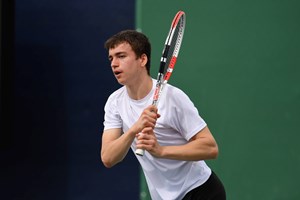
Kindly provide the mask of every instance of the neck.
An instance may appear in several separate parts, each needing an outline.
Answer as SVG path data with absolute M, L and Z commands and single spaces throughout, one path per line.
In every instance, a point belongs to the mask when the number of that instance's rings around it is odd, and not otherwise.
M 136 100 L 140 100 L 141 99 L 148 95 L 151 90 L 153 85 L 152 80 L 153 79 L 149 76 L 145 77 L 138 83 L 131 85 L 126 85 L 126 87 L 129 97 Z

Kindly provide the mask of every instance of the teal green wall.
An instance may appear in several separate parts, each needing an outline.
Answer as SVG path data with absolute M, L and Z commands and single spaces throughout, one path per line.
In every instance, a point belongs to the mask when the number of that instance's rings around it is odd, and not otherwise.
M 225 0 L 137 0 L 137 12 L 136 27 L 148 35 L 153 44 L 152 69 L 152 75 L 156 78 L 162 48 L 173 17 L 178 10 L 185 10 L 187 17 L 185 36 L 181 52 L 170 83 L 177 86 L 185 91 L 197 106 L 202 116 L 207 122 L 219 145 L 220 152 L 219 159 L 207 162 L 217 173 L 224 182 L 229 200 L 300 200 L 299 180 L 300 176 L 300 116 L 300 1 L 267 0 L 261 1 L 255 0 L 249 1 Z

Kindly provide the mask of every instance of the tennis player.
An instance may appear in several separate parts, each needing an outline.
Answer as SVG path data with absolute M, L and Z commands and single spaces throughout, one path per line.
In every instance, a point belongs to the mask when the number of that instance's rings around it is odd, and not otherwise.
M 125 30 L 114 35 L 106 41 L 105 47 L 108 51 L 108 57 L 113 73 L 119 84 L 124 85 L 110 95 L 105 105 L 104 128 L 102 139 L 101 158 L 104 165 L 109 168 L 121 162 L 131 148 L 134 153 L 137 148 L 145 150 L 144 156 L 136 156 L 143 170 L 148 186 L 152 200 L 226 200 L 225 190 L 221 181 L 205 162 L 205 160 L 218 158 L 218 146 L 206 123 L 200 116 L 197 109 L 187 95 L 181 90 L 171 85 L 167 84 L 159 101 L 158 107 L 151 105 L 155 88 L 156 80 L 150 76 L 151 45 L 147 37 L 143 34 L 133 30 Z

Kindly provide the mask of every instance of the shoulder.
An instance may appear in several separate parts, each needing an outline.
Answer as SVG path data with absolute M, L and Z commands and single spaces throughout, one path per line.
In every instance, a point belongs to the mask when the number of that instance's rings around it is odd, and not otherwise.
M 126 90 L 125 86 L 122 86 L 122 87 L 113 92 L 108 98 L 106 103 L 105 107 L 112 107 L 112 106 L 114 107 L 118 105 L 119 103 L 123 102 L 124 98 L 126 94 Z
M 166 91 L 165 91 L 167 98 L 171 98 L 175 100 L 173 101 L 186 101 L 186 100 L 190 101 L 190 99 L 186 93 L 181 89 L 173 85 L 167 84 L 165 88 Z
M 125 86 L 122 86 L 122 87 L 113 92 L 108 98 L 107 102 L 112 101 L 117 101 L 123 98 L 124 98 L 126 91 L 126 90 Z
M 194 103 L 186 93 L 181 89 L 175 86 L 168 84 L 165 89 L 166 89 L 165 94 L 162 95 L 164 100 L 162 101 L 166 104 L 173 105 L 170 107 L 173 107 L 176 111 L 180 111 L 192 110 L 197 109 Z

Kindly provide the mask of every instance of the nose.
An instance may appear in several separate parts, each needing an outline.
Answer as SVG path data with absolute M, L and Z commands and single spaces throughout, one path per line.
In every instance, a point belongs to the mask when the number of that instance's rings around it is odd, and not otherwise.
M 117 59 L 111 59 L 111 66 L 112 68 L 116 68 L 118 66 L 118 62 Z

